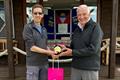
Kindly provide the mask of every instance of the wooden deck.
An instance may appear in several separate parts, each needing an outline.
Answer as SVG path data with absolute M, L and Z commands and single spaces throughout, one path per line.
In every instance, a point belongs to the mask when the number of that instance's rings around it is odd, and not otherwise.
M 116 62 L 117 66 L 116 64 L 115 77 L 115 79 L 109 79 L 108 76 L 108 66 L 101 65 L 101 68 L 99 76 L 99 80 L 120 80 L 120 56 L 119 56 L 115 59 L 117 59 Z M 1 59 L 0 64 L 0 80 L 12 80 L 10 79 L 9 79 L 8 75 L 9 76 L 8 70 L 7 61 L 6 59 L 2 59 L 1 57 L 0 61 Z M 16 64 L 15 69 L 16 79 L 14 80 L 25 80 L 25 77 L 26 73 L 25 75 L 26 70 L 25 65 L 19 65 L 21 64 L 17 65 Z M 70 69 L 70 63 L 62 63 L 61 62 L 60 67 L 64 67 L 65 73 L 65 79 L 63 80 L 70 80 L 70 72 L 71 74 Z M 51 64 L 50 65 L 51 67 Z
M 120 66 L 117 66 L 116 68 L 115 75 L 115 79 L 109 79 L 107 78 L 108 72 L 107 73 L 108 69 L 108 66 L 101 66 L 100 75 L 100 80 L 120 80 Z M 26 70 L 24 65 L 17 65 L 15 70 L 16 72 L 16 79 L 14 80 L 25 80 L 25 72 Z M 8 67 L 6 66 L 0 66 L 0 80 L 10 80 L 8 77 Z M 65 80 L 70 80 L 70 67 L 64 67 L 65 73 Z

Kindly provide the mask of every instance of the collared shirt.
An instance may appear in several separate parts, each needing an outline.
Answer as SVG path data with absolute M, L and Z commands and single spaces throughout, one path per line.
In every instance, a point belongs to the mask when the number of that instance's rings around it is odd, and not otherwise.
M 42 26 L 40 25 L 38 25 L 34 24 L 36 25 L 35 28 L 37 28 L 40 33 L 42 33 Z
M 78 25 L 81 31 L 83 31 L 83 27 L 79 22 Z
M 81 31 L 83 31 L 84 27 L 85 26 L 82 26 L 78 21 L 78 25 Z M 91 19 L 89 18 L 87 22 Z

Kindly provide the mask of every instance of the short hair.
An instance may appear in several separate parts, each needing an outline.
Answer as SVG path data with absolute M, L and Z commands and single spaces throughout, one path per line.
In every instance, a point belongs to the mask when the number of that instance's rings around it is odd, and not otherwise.
M 43 6 L 39 4 L 36 4 L 32 6 L 32 12 L 33 14 L 33 10 L 36 8 L 41 8 L 42 10 L 42 14 L 44 11 L 43 10 Z
M 81 4 L 83 5 L 79 5 L 77 9 L 77 13 L 78 12 L 80 8 L 84 8 L 87 9 L 88 13 L 90 13 L 90 8 L 85 4 Z

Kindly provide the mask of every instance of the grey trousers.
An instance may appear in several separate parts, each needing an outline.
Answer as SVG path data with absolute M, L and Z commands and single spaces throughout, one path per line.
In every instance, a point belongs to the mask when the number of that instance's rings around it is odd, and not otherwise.
M 47 77 L 48 72 L 47 68 L 48 70 L 48 65 L 44 65 L 42 66 L 27 66 L 26 80 L 48 80 Z
M 71 80 L 98 80 L 98 71 L 94 71 L 82 70 L 77 69 L 73 68 L 72 67 L 71 74 Z

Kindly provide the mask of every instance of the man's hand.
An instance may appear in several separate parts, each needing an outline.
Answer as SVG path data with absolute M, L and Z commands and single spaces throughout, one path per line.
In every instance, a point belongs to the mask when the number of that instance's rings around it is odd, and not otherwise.
M 58 59 L 60 57 L 57 55 L 53 54 L 51 55 L 52 59 Z
M 58 44 L 62 49 L 61 53 L 58 55 L 59 57 L 64 56 L 72 56 L 72 49 L 68 48 L 64 45 L 62 44 Z
M 62 50 L 62 52 L 58 55 L 59 57 L 64 56 L 72 56 L 72 49 L 64 47 Z
M 56 59 L 60 57 L 59 56 L 58 57 L 57 52 L 53 51 L 49 49 L 48 48 L 48 52 L 52 58 L 52 59 Z

